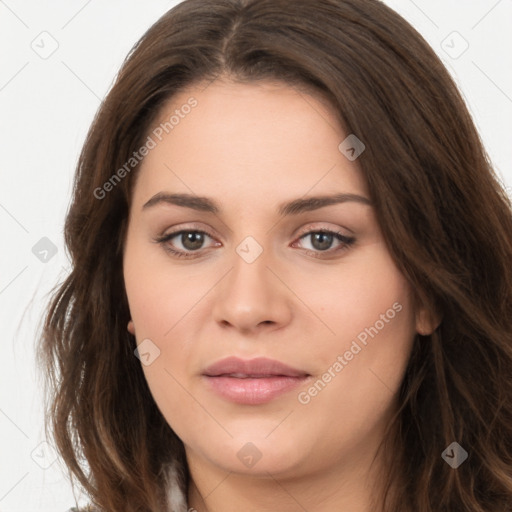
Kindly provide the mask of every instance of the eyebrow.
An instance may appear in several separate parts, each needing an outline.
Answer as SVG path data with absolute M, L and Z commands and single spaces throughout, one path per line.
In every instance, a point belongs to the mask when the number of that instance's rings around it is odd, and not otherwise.
M 302 213 L 319 209 L 331 205 L 349 202 L 354 202 L 365 205 L 371 206 L 372 202 L 366 197 L 350 193 L 337 193 L 339 194 L 317 196 L 305 198 L 301 198 L 280 204 L 277 209 L 277 213 L 281 216 L 297 215 Z M 220 207 L 214 200 L 210 198 L 183 193 L 178 193 L 158 192 L 143 205 L 142 209 L 146 210 L 160 204 L 171 204 L 192 209 L 198 211 L 217 214 L 221 211 Z

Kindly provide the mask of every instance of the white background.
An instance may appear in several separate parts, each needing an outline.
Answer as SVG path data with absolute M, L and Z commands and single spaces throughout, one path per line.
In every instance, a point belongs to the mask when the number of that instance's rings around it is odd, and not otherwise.
M 122 61 L 134 43 L 161 15 L 178 2 L 159 0 L 148 2 L 129 0 L 62 0 L 49 2 L 0 0 L 0 44 L 2 48 L 0 72 L 1 144 L 0 178 L 0 223 L 3 242 L 0 257 L 1 356 L 0 361 L 0 512 L 63 512 L 76 503 L 58 460 L 45 469 L 53 460 L 51 450 L 44 443 L 41 397 L 34 359 L 35 332 L 49 289 L 65 276 L 69 263 L 64 250 L 62 232 L 65 215 L 70 199 L 72 177 L 79 152 L 100 100 L 108 90 Z M 461 88 L 489 154 L 508 189 L 512 189 L 512 0 L 387 0 L 389 4 L 418 29 L 441 57 Z M 44 236 L 57 247 L 57 254 L 44 262 L 35 256 L 31 249 Z M 42 59 L 32 47 L 48 50 L 59 45 L 52 55 Z M 454 58 L 464 47 L 464 39 L 470 46 L 463 54 Z

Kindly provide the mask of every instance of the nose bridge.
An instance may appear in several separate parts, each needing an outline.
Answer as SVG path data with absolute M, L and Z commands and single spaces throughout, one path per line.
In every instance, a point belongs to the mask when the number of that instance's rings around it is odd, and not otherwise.
M 233 269 L 229 278 L 230 286 L 235 286 L 242 296 L 248 294 L 266 295 L 268 292 L 267 287 L 276 285 L 270 282 L 271 273 L 267 267 L 272 259 L 268 239 L 263 240 L 261 234 L 259 237 L 262 243 L 258 242 L 254 236 L 248 235 L 235 247 L 235 254 L 233 258 Z

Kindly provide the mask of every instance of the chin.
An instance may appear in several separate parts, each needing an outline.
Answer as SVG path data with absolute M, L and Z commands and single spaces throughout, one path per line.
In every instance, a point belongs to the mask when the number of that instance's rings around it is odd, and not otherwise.
M 304 468 L 308 451 L 303 442 L 300 442 L 290 434 L 283 432 L 273 438 L 275 432 L 268 435 L 266 429 L 264 435 L 260 429 L 259 434 L 252 436 L 247 434 L 233 437 L 218 444 L 212 440 L 212 444 L 206 447 L 203 453 L 216 466 L 230 472 L 267 478 L 269 473 L 274 476 L 280 475 L 282 478 L 292 476 Z M 219 447 L 214 452 L 211 451 L 212 445 Z M 298 451 L 299 446 L 302 452 Z

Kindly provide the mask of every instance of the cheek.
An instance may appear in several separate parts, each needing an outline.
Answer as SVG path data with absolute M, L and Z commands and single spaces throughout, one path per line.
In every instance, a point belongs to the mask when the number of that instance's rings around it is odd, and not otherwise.
M 157 249 L 151 244 L 132 243 L 128 240 L 124 260 L 124 275 L 125 285 L 131 316 L 135 326 L 138 343 L 144 338 L 152 338 L 164 340 L 171 336 L 174 327 L 198 299 L 200 292 L 187 278 L 183 271 L 172 267 L 167 260 L 164 252 Z
M 330 359 L 333 353 L 341 353 L 349 349 L 353 340 L 378 339 L 383 341 L 378 347 L 408 344 L 414 335 L 414 313 L 412 309 L 410 287 L 403 275 L 398 270 L 387 252 L 376 244 L 372 249 L 359 254 L 357 260 L 341 266 L 337 270 L 307 281 L 308 290 L 301 292 L 308 297 L 308 304 L 317 314 L 330 331 L 330 335 L 324 336 Z M 379 333 L 373 339 L 368 331 L 375 335 L 375 328 Z
M 335 334 L 322 337 L 321 342 L 309 354 L 309 360 L 317 360 L 315 380 L 301 395 L 301 402 L 312 417 L 326 417 L 325 411 L 329 411 L 329 420 L 324 423 L 324 440 L 317 445 L 320 454 L 322 446 L 327 450 L 339 445 L 342 431 L 345 440 L 352 440 L 347 444 L 361 448 L 358 441 L 367 439 L 393 408 L 394 399 L 402 381 L 414 339 L 414 317 L 409 284 L 385 253 L 371 259 L 372 263 L 361 261 L 361 267 L 353 266 L 345 273 L 341 272 L 323 288 L 329 292 L 313 294 L 312 310 L 321 311 L 320 316 Z
M 199 277 L 192 279 L 184 272 L 171 266 L 164 255 L 139 243 L 130 243 L 128 238 L 124 260 L 124 279 L 131 317 L 134 323 L 137 346 L 149 347 L 151 364 L 144 365 L 141 359 L 142 368 L 157 405 L 163 409 L 174 409 L 177 404 L 190 403 L 190 396 L 185 393 L 179 383 L 185 381 L 184 374 L 191 365 L 191 358 L 195 347 L 192 341 L 196 335 L 190 327 L 198 324 L 199 320 L 195 316 L 199 310 L 195 305 L 208 289 L 208 285 Z
M 157 259 L 138 245 L 127 245 L 124 261 L 124 274 L 125 284 L 131 316 L 135 326 L 137 346 L 147 348 L 151 358 L 146 365 L 141 358 L 141 367 L 155 403 L 169 424 L 183 441 L 187 441 L 191 424 L 195 423 L 201 412 L 185 389 L 187 383 L 183 373 L 189 365 L 190 350 L 192 346 L 187 337 L 194 334 L 182 331 L 188 320 L 187 311 L 197 299 L 197 290 L 194 294 L 183 280 L 182 274 L 170 273 L 170 268 L 162 264 L 162 258 Z M 171 413 L 177 410 L 181 411 L 179 416 Z
M 329 288 L 330 302 L 323 301 L 325 319 L 336 335 L 330 336 L 323 352 L 321 373 L 329 370 L 336 361 L 340 362 L 338 356 L 342 357 L 341 366 L 337 366 L 336 376 L 316 405 L 327 408 L 330 403 L 343 403 L 342 409 L 353 411 L 359 419 L 383 413 L 400 385 L 410 354 L 415 333 L 414 312 L 412 306 L 410 286 L 394 264 L 387 253 L 383 252 L 372 258 L 372 263 L 350 268 L 350 273 L 339 278 L 338 288 L 331 283 Z M 318 296 L 319 304 L 322 299 Z

